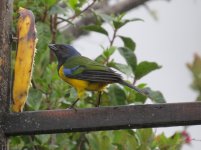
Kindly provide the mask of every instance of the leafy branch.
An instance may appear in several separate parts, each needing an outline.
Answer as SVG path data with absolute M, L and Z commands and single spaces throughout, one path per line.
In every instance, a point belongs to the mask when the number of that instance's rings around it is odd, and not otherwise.
M 58 19 L 62 20 L 58 22 L 57 21 L 57 25 L 64 22 L 64 21 L 69 23 L 70 22 L 71 22 L 76 18 L 87 11 L 94 5 L 97 0 L 94 0 L 90 3 L 92 4 L 90 4 L 85 8 L 81 11 L 77 13 L 76 13 L 70 17 L 66 19 L 61 17 L 58 17 Z

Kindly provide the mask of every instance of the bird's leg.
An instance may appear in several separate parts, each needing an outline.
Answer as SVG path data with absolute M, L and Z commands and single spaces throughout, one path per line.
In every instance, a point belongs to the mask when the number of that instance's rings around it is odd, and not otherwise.
M 67 108 L 76 110 L 74 107 L 74 106 L 79 100 L 79 98 L 78 98 Z
M 69 108 L 70 109 L 75 109 L 73 110 L 77 111 L 74 107 L 74 105 L 80 100 L 80 96 L 81 98 L 84 93 L 84 90 L 82 89 L 76 89 L 77 91 L 77 99 L 73 102 Z
M 101 96 L 102 92 L 100 91 L 99 90 L 98 95 L 97 102 L 95 106 L 95 107 L 99 107 L 101 99 Z

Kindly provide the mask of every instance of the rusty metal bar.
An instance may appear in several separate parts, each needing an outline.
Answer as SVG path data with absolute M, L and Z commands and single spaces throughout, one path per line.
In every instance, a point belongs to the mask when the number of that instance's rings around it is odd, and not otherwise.
M 74 132 L 91 131 L 106 130 L 127 129 L 157 127 L 181 126 L 190 125 L 201 125 L 201 103 L 197 102 L 190 103 L 181 103 L 159 104 L 141 105 L 123 106 L 109 107 L 91 108 L 72 110 L 52 110 L 31 112 L 13 113 L 9 113 L 4 116 L 5 121 L 4 124 L 4 130 L 7 136 L 8 135 L 41 134 L 54 133 Z
M 10 64 L 11 44 L 11 30 L 12 10 L 12 0 L 1 0 L 0 3 L 0 149 L 3 150 L 7 150 L 7 136 L 6 138 L 3 128 L 2 130 L 2 125 L 4 121 L 3 118 L 3 114 L 8 112 L 9 111 L 10 91 L 10 73 L 11 75 L 10 69 L 11 65 Z

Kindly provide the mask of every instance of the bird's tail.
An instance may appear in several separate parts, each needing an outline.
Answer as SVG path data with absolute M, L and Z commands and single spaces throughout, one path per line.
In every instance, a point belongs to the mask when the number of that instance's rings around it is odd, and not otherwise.
M 149 97 L 148 93 L 146 93 L 146 92 L 131 84 L 123 80 L 122 79 L 119 83 L 128 87 L 135 90 L 137 92 L 147 97 Z

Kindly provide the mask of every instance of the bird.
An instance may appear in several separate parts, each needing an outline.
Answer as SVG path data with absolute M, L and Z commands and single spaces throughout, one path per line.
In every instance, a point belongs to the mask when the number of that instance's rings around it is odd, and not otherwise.
M 122 85 L 126 86 L 145 96 L 147 96 L 146 92 L 127 82 L 123 80 L 122 76 L 121 75 L 117 73 L 109 67 L 106 66 L 91 59 L 81 55 L 73 46 L 65 44 L 48 44 L 49 48 L 54 52 L 57 58 L 58 62 L 58 73 L 59 77 L 69 84 L 75 88 L 77 92 L 77 98 L 70 107 L 71 108 L 75 107 L 74 106 L 80 99 L 83 95 L 85 91 L 97 91 L 98 93 L 98 97 L 96 106 L 97 108 L 100 104 L 102 90 L 109 84 L 118 83 Z

